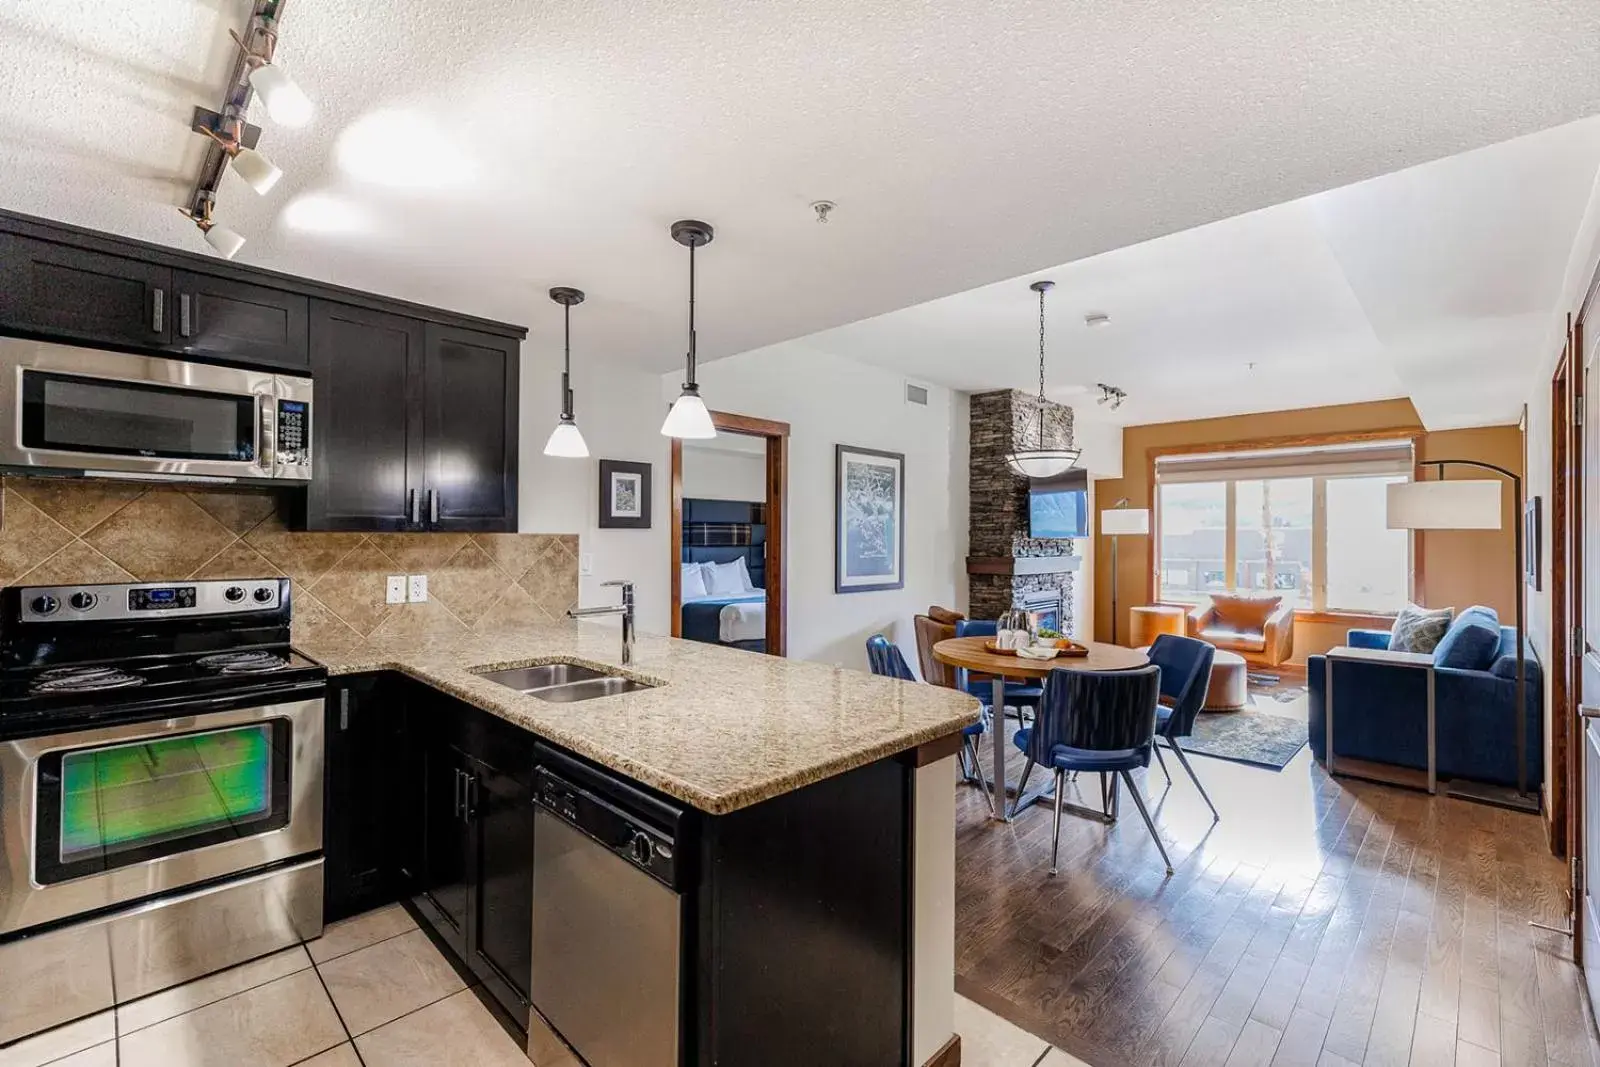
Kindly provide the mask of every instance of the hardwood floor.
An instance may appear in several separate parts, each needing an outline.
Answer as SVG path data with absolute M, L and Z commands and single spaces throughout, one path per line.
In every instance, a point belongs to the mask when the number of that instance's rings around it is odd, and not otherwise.
M 1115 828 L 1064 816 L 1059 877 L 1047 877 L 1051 815 L 1044 805 L 1024 812 L 1011 826 L 990 822 L 978 791 L 962 787 L 958 801 L 957 989 L 961 994 L 1096 1067 L 1406 1067 L 1600 1067 L 1600 1053 L 1568 939 L 1528 926 L 1530 918 L 1558 926 L 1565 920 L 1565 866 L 1547 853 L 1538 818 L 1407 790 L 1327 776 L 1304 749 L 1281 774 L 1199 756 L 1190 758 L 1224 818 L 1214 825 L 1198 794 L 1169 758 L 1178 779 L 1169 788 L 1157 769 L 1143 785 L 1177 871 L 1168 879 L 1145 829 L 1126 797 Z M 1084 775 L 1082 803 L 1098 805 L 1098 779 Z

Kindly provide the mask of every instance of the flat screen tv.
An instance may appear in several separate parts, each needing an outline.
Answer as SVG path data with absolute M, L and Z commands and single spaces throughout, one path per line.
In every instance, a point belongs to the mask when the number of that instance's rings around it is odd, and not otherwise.
M 1039 540 L 1089 537 L 1087 490 L 1087 471 L 1074 470 L 1052 479 L 1035 479 L 1030 482 L 1029 499 L 1030 536 Z

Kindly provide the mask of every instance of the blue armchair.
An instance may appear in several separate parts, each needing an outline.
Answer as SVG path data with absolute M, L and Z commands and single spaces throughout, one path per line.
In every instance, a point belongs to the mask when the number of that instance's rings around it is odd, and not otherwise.
M 1518 779 L 1515 742 L 1516 630 L 1500 626 L 1490 608 L 1471 608 L 1459 615 L 1435 652 L 1438 775 L 1442 778 L 1456 778 L 1512 786 Z M 1417 669 L 1375 662 L 1335 661 L 1335 748 L 1337 756 L 1421 769 L 1427 766 L 1426 673 Z M 1542 672 L 1531 645 L 1526 643 L 1525 721 L 1528 783 L 1535 790 L 1542 784 L 1544 766 Z M 1316 654 L 1308 658 L 1309 742 L 1315 758 L 1325 760 L 1326 723 L 1325 708 L 1326 657 Z M 1346 642 L 1350 647 L 1388 650 L 1388 631 L 1350 630 Z

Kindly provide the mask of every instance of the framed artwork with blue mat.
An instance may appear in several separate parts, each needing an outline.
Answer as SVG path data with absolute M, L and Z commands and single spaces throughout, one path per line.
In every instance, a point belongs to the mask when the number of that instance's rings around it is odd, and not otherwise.
M 835 592 L 840 594 L 904 588 L 905 505 L 904 454 L 836 444 Z

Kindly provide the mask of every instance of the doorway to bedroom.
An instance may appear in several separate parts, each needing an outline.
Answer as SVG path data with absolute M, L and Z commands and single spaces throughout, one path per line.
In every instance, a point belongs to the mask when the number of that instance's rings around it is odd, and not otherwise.
M 672 636 L 777 656 L 786 656 L 786 571 L 784 554 L 789 424 L 720 412 L 711 413 L 718 435 L 706 440 L 673 440 L 671 459 L 672 521 Z

